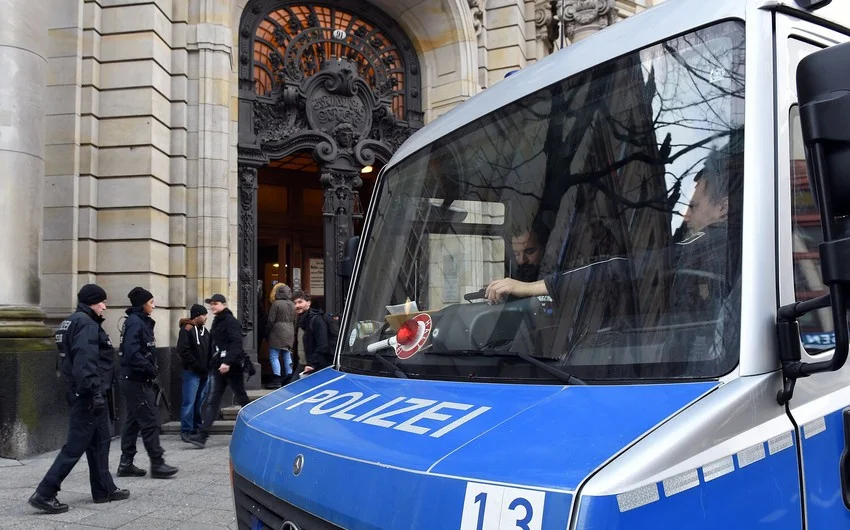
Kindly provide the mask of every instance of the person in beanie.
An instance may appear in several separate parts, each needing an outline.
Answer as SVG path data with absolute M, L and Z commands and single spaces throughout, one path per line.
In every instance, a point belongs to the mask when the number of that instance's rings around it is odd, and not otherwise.
M 174 475 L 179 469 L 165 464 L 159 437 L 156 384 L 158 373 L 155 352 L 154 321 L 150 316 L 155 308 L 154 297 L 150 292 L 140 287 L 135 287 L 128 294 L 132 307 L 128 308 L 121 345 L 121 385 L 127 412 L 127 416 L 121 436 L 121 448 L 122 452 L 117 473 L 119 477 L 126 476 L 143 476 L 147 473 L 133 464 L 136 451 L 136 442 L 140 433 L 151 463 L 151 477 L 156 478 L 164 478 Z
M 332 354 L 328 339 L 328 325 L 320 311 L 312 307 L 311 297 L 309 293 L 298 290 L 293 295 L 293 300 L 298 316 L 298 325 L 303 331 L 303 344 L 305 352 L 306 364 L 302 374 L 307 376 L 312 372 L 332 365 Z
M 105 395 L 111 385 L 114 369 L 114 351 L 111 340 L 102 327 L 107 295 L 101 287 L 95 284 L 88 284 L 79 289 L 77 310 L 61 323 L 56 334 L 56 342 L 63 356 L 60 369 L 69 387 L 67 395 L 70 413 L 67 441 L 36 490 L 29 499 L 29 505 L 51 514 L 68 512 L 69 507 L 56 499 L 61 484 L 85 452 L 88 461 L 91 491 L 95 504 L 128 499 L 130 491 L 116 487 L 109 470 L 110 428 Z
M 227 306 L 226 298 L 220 294 L 216 294 L 205 300 L 215 317 L 210 332 L 212 340 L 212 354 L 208 396 L 202 407 L 202 423 L 197 433 L 189 437 L 189 442 L 199 448 L 204 448 L 212 424 L 219 414 L 222 397 L 227 386 L 231 387 L 236 401 L 242 406 L 248 405 L 249 400 L 245 388 L 242 366 L 244 354 L 242 347 L 242 335 L 239 322 Z
M 266 388 L 279 388 L 283 385 L 282 370 L 285 375 L 285 379 L 289 379 L 293 371 L 291 351 L 295 342 L 295 334 L 297 322 L 297 316 L 294 304 L 291 300 L 292 291 L 286 284 L 278 283 L 274 289 L 275 300 L 270 309 L 268 319 L 269 341 L 269 356 L 273 374 L 273 378 Z
M 185 442 L 189 442 L 189 435 L 195 433 L 201 424 L 201 407 L 204 401 L 206 394 L 211 346 L 210 334 L 204 326 L 207 319 L 207 311 L 205 307 L 199 304 L 194 304 L 190 310 L 190 318 L 182 318 L 179 322 L 179 329 L 176 349 L 181 359 L 183 368 L 182 381 L 182 403 L 180 416 L 181 424 L 181 439 Z

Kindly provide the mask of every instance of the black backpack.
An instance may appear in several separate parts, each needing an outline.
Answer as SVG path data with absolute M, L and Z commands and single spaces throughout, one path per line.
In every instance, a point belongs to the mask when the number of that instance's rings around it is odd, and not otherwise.
M 313 318 L 322 318 L 326 324 L 327 332 L 328 346 L 330 355 L 333 356 L 336 350 L 336 347 L 338 340 L 340 328 L 340 315 L 321 312 Z
M 331 356 L 335 353 L 340 331 L 340 320 L 341 316 L 338 314 L 333 314 L 323 313 L 322 315 L 326 323 L 328 331 L 328 345 Z

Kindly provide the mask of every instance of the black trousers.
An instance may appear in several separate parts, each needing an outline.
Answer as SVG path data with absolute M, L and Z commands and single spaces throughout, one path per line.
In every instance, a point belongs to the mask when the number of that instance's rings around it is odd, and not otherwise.
M 122 459 L 131 461 L 136 455 L 136 442 L 140 433 L 146 451 L 151 461 L 162 458 L 164 451 L 161 446 L 159 436 L 158 412 L 156 405 L 156 392 L 152 385 L 121 378 L 121 387 L 127 411 L 127 417 L 123 427 L 121 439 Z
M 245 390 L 244 377 L 242 370 L 236 371 L 232 369 L 223 375 L 218 370 L 214 370 L 210 373 L 209 380 L 209 387 L 207 397 L 202 409 L 202 424 L 199 430 L 202 434 L 207 435 L 212 424 L 219 415 L 223 394 L 228 385 L 232 388 L 236 402 L 243 406 L 248 405 L 249 399 Z
M 61 489 L 61 484 L 85 452 L 88 462 L 92 497 L 96 499 L 106 497 L 117 489 L 109 470 L 110 429 L 108 412 L 104 410 L 98 415 L 93 414 L 89 408 L 91 398 L 83 398 L 69 391 L 67 395 L 70 410 L 68 436 L 67 440 L 51 467 L 37 488 L 37 492 L 43 497 L 50 498 L 56 495 Z

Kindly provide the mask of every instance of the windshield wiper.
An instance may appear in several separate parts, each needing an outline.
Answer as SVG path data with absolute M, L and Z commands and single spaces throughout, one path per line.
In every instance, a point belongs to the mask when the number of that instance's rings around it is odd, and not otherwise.
M 407 374 L 403 370 L 393 363 L 384 358 L 380 352 L 375 352 L 370 354 L 377 359 L 385 368 L 392 372 L 395 377 L 404 379 L 408 378 Z
M 533 357 L 523 353 L 517 352 L 512 352 L 518 357 L 529 363 L 534 365 L 553 375 L 560 380 L 567 384 L 574 385 L 586 385 L 587 383 L 565 371 L 550 365 Z
M 367 356 L 371 356 L 373 357 L 396 377 L 405 379 L 409 377 L 401 368 L 384 358 L 381 352 L 382 349 L 395 347 L 394 346 L 389 339 L 385 341 L 379 341 L 378 343 L 370 344 L 365 351 L 355 354 L 350 354 L 348 355 Z
M 431 351 L 431 353 L 437 355 L 462 355 L 466 356 L 483 355 L 509 356 L 514 356 L 519 358 L 542 369 L 564 383 L 572 385 L 588 385 L 584 381 L 563 370 L 548 364 L 534 357 L 524 353 L 518 352 L 490 350 L 451 350 L 442 352 Z

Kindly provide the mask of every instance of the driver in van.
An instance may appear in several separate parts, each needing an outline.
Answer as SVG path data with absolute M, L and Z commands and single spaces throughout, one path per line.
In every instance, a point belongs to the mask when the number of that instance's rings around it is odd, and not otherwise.
M 496 303 L 509 295 L 520 297 L 541 296 L 547 294 L 544 280 L 538 278 L 541 264 L 548 240 L 549 232 L 543 224 L 535 219 L 528 228 L 522 228 L 511 235 L 511 246 L 517 266 L 511 277 L 491 282 L 485 289 L 485 298 L 491 303 Z

